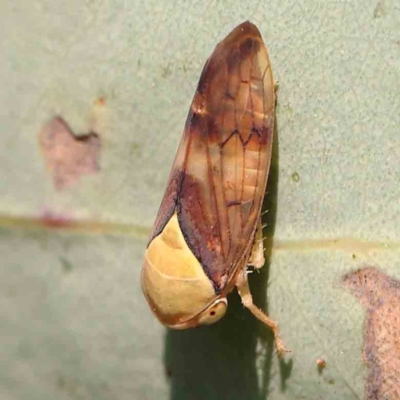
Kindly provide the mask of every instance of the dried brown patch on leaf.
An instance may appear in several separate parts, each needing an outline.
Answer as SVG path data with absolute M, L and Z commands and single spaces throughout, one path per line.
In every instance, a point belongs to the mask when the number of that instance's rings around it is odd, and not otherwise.
M 343 282 L 367 309 L 367 314 L 364 329 L 364 344 L 363 353 L 364 359 L 368 366 L 369 372 L 366 384 L 366 399 L 400 399 L 400 281 L 392 278 L 376 268 L 366 267 L 348 274 L 343 278 Z
M 319 357 L 316 361 L 317 369 L 320 374 L 321 374 L 324 369 L 325 369 L 326 365 L 326 361 L 324 359 L 320 358 Z
M 49 210 L 45 210 L 41 218 L 41 220 L 44 226 L 51 229 L 66 228 L 67 228 L 73 225 L 73 221 L 69 218 L 66 216 L 62 216 L 64 215 L 57 214 Z
M 47 167 L 52 173 L 54 184 L 57 189 L 61 190 L 71 185 L 82 175 L 89 174 L 93 174 L 99 171 L 99 160 L 101 145 L 99 136 L 93 132 L 79 136 L 75 136 L 65 121 L 59 117 L 55 117 L 44 126 L 39 135 L 39 141 L 45 160 Z

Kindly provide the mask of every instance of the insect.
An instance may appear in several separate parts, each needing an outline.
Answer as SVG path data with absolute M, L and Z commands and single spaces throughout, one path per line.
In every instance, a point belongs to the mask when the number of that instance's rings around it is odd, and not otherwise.
M 277 324 L 253 304 L 247 277 L 249 264 L 259 269 L 264 263 L 261 221 L 261 209 L 266 187 L 271 157 L 274 121 L 275 95 L 273 78 L 267 50 L 256 26 L 249 22 L 244 22 L 233 30 L 227 37 L 218 44 L 204 67 L 193 99 L 165 193 L 148 243 L 142 273 L 142 288 L 152 310 L 161 323 L 171 328 L 182 329 L 211 324 L 223 317 L 227 308 L 227 296 L 236 286 L 244 305 L 260 320 L 270 327 L 274 333 L 278 354 L 287 351 L 279 335 Z

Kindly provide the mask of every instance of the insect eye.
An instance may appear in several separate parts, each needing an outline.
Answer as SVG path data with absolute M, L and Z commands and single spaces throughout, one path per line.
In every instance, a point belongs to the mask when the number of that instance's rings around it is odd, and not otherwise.
M 227 307 L 227 302 L 226 298 L 221 298 L 217 300 L 212 304 L 212 305 L 201 313 L 198 320 L 198 324 L 201 325 L 208 325 L 212 324 L 220 319 L 225 315 Z

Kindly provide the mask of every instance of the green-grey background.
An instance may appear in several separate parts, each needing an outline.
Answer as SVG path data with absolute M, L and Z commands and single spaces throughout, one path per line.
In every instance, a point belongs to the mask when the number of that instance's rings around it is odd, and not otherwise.
M 361 359 L 363 308 L 340 284 L 342 274 L 366 264 L 380 267 L 392 276 L 400 278 L 399 262 L 400 56 L 400 2 L 396 0 L 313 1 L 276 0 L 264 1 L 157 1 L 117 0 L 89 1 L 18 1 L 0 3 L 1 36 L 0 91 L 1 129 L 0 166 L 0 257 L 0 398 L 6 400 L 101 399 L 355 399 L 362 398 L 367 370 Z M 233 295 L 228 316 L 216 326 L 187 332 L 168 332 L 153 318 L 141 294 L 139 282 L 142 256 L 202 66 L 218 41 L 247 18 L 258 25 L 269 51 L 275 77 L 280 83 L 277 116 L 279 146 L 275 147 L 273 179 L 270 189 L 270 232 L 275 231 L 270 266 L 251 280 L 257 303 L 265 307 L 280 324 L 283 338 L 293 352 L 281 363 L 271 351 L 271 335 L 241 308 L 237 295 Z M 92 103 L 99 97 L 106 99 L 106 112 L 96 119 L 102 143 L 100 174 L 85 176 L 65 191 L 56 191 L 39 149 L 38 132 L 53 115 L 61 115 L 76 133 L 87 132 L 93 125 Z M 45 212 L 82 221 L 97 221 L 104 224 L 101 232 L 84 225 L 79 231 L 46 230 L 37 222 Z M 328 362 L 325 371 L 318 373 L 315 362 L 320 356 Z

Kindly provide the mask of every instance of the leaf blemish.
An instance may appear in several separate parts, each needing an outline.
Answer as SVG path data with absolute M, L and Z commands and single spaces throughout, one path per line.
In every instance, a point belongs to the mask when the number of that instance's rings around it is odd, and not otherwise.
M 292 181 L 296 183 L 300 181 L 300 176 L 297 172 L 293 172 L 291 176 Z
M 39 143 L 42 150 L 46 165 L 52 176 L 56 189 L 61 190 L 71 185 L 80 178 L 81 175 L 98 173 L 99 169 L 99 160 L 101 145 L 100 139 L 97 133 L 93 132 L 79 136 L 75 136 L 65 121 L 60 117 L 55 117 L 44 126 L 39 134 Z
M 40 219 L 43 225 L 47 228 L 54 229 L 67 228 L 71 227 L 74 223 L 74 221 L 68 217 L 61 215 L 55 213 L 50 210 L 45 210 L 41 216 Z
M 400 398 L 400 377 L 398 373 L 400 366 L 400 281 L 390 277 L 375 267 L 366 267 L 346 274 L 343 279 L 343 285 L 349 289 L 367 310 L 364 328 L 363 358 L 369 369 L 366 385 L 366 398 L 395 399 Z
M 319 374 L 322 374 L 322 371 L 325 369 L 326 365 L 326 361 L 324 359 L 320 358 L 319 357 L 316 361 L 317 369 Z

